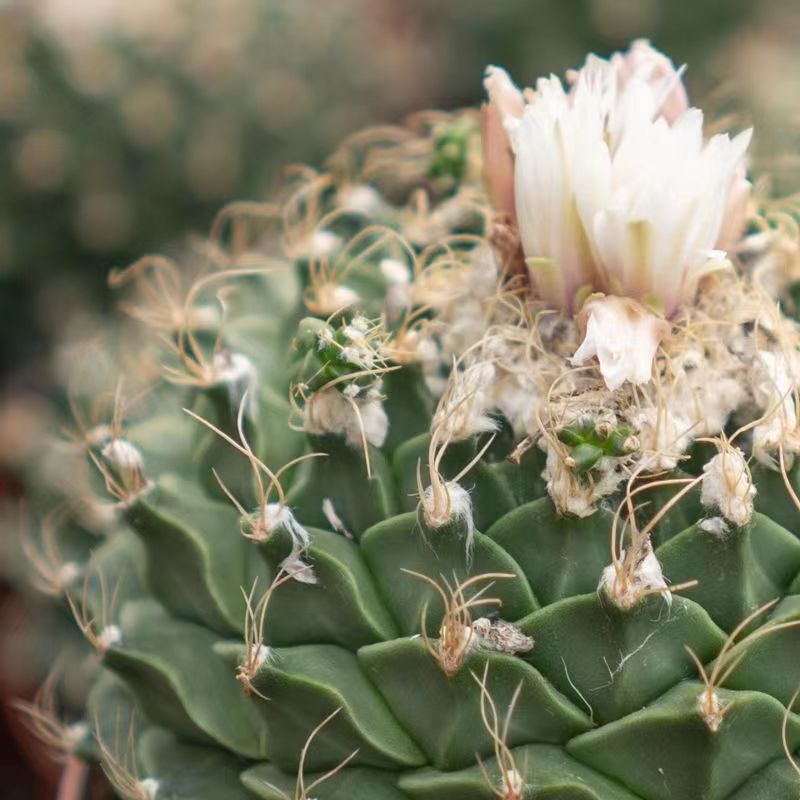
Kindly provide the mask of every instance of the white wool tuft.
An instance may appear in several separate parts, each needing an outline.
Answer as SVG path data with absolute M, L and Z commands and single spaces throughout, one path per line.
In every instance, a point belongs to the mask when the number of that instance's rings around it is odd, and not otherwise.
M 97 637 L 98 648 L 104 653 L 111 646 L 119 644 L 122 640 L 122 634 L 121 630 L 117 625 L 111 624 L 103 628 Z
M 478 433 L 491 432 L 497 430 L 497 422 L 488 414 L 491 404 L 490 396 L 496 373 L 495 367 L 490 362 L 478 362 L 461 371 L 455 369 L 451 372 L 446 393 L 443 397 L 437 409 L 432 422 L 432 429 L 440 432 L 443 441 L 452 442 L 462 441 Z
M 717 537 L 721 538 L 725 536 L 729 533 L 730 529 L 726 520 L 722 517 L 717 516 L 704 519 L 699 523 L 699 528 L 705 532 L 709 533 Z
M 798 427 L 798 418 L 794 395 L 797 384 L 793 368 L 786 356 L 778 352 L 758 351 L 754 367 L 753 384 L 753 396 L 762 411 L 772 415 L 753 430 L 753 452 L 756 458 L 763 463 L 770 464 L 774 462 L 772 455 L 781 445 L 790 452 L 794 452 L 797 448 L 793 440 Z
M 77 721 L 65 727 L 64 736 L 66 742 L 70 748 L 74 748 L 83 742 L 90 732 L 89 725 L 83 721 Z
M 62 564 L 59 568 L 56 575 L 56 581 L 59 588 L 63 589 L 71 585 L 77 578 L 80 574 L 80 566 L 74 562 L 70 561 Z
M 701 501 L 705 507 L 718 509 L 726 520 L 740 527 L 750 522 L 753 514 L 753 498 L 756 493 L 745 457 L 740 448 L 731 448 L 717 454 L 703 466 L 704 474 L 702 484 Z
M 343 436 L 349 445 L 355 448 L 360 448 L 362 444 L 362 428 L 368 442 L 377 447 L 382 446 L 388 433 L 389 421 L 380 399 L 369 397 L 363 400 L 350 400 L 335 388 L 328 388 L 315 393 L 309 398 L 304 411 L 304 430 L 309 433 L 319 435 L 331 433 Z M 351 403 L 357 403 L 358 414 Z
M 299 554 L 300 550 L 293 550 L 280 564 L 280 568 L 289 575 L 297 582 L 310 585 L 314 585 L 318 583 L 318 579 L 312 567 L 304 561 Z
M 368 184 L 356 184 L 342 187 L 337 193 L 337 201 L 340 209 L 370 217 L 378 216 L 386 208 L 386 204 L 378 190 Z
M 137 787 L 141 792 L 143 797 L 147 798 L 147 800 L 154 800 L 157 796 L 160 785 L 159 780 L 152 778 L 145 778 L 137 781 Z
M 324 230 L 316 230 L 309 239 L 307 255 L 312 258 L 320 259 L 329 257 L 341 248 L 343 241 L 341 237 L 330 231 Z
M 468 491 L 455 481 L 447 481 L 441 488 L 446 494 L 449 502 L 444 502 L 434 494 L 433 487 L 429 486 L 425 491 L 422 498 L 423 513 L 426 524 L 433 529 L 438 529 L 452 522 L 465 524 L 466 538 L 465 542 L 467 553 L 471 552 L 473 544 L 475 531 L 471 497 Z
M 521 797 L 524 786 L 522 775 L 517 770 L 512 768 L 504 771 L 501 780 L 501 789 L 506 797 Z
M 250 644 L 249 660 L 252 667 L 252 673 L 255 674 L 266 664 L 272 661 L 275 655 L 274 650 L 265 644 Z
M 411 275 L 408 266 L 404 263 L 396 259 L 386 258 L 380 262 L 379 267 L 386 281 L 387 287 L 386 302 L 387 312 L 390 320 L 396 320 L 411 304 Z
M 244 396 L 248 392 L 248 410 L 251 414 L 256 408 L 255 390 L 257 383 L 257 372 L 254 363 L 244 354 L 223 350 L 214 355 L 212 365 L 215 381 L 225 386 L 232 408 L 238 410 Z
M 677 409 L 648 407 L 649 408 L 635 408 L 628 419 L 637 429 L 641 448 L 644 454 L 644 461 L 650 471 L 672 470 L 676 468 L 682 455 L 686 452 L 692 441 L 694 432 L 694 425 L 687 416 Z
M 612 564 L 604 569 L 599 583 L 598 590 L 604 590 L 619 608 L 632 608 L 637 604 L 644 594 L 653 590 L 659 590 L 668 605 L 671 605 L 672 597 L 662 571 L 661 566 L 648 539 L 644 544 L 643 549 L 644 555 L 640 557 L 625 581 L 618 579 L 616 566 Z M 625 560 L 626 553 L 624 549 L 620 554 L 620 559 Z
M 548 492 L 559 512 L 581 517 L 588 517 L 596 511 L 599 500 L 614 493 L 626 477 L 617 459 L 604 457 L 599 460 L 592 471 L 592 481 L 583 482 L 567 466 L 557 450 L 548 442 L 547 449 L 547 460 L 543 475 L 547 483 Z
M 266 532 L 270 534 L 280 529 L 284 529 L 289 533 L 296 548 L 301 548 L 307 546 L 309 541 L 309 536 L 307 531 L 296 519 L 288 506 L 278 503 L 268 503 L 261 511 L 261 521 Z
M 143 472 L 144 468 L 144 460 L 138 448 L 127 440 L 119 438 L 114 438 L 103 447 L 102 451 L 102 455 L 114 468 L 120 472 Z

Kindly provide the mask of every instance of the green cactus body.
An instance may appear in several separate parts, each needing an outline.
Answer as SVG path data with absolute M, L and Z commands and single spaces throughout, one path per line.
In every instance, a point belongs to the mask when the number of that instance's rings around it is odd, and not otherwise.
M 800 719 L 790 710 L 799 679 L 800 555 L 795 471 L 744 467 L 745 487 L 713 480 L 743 463 L 734 430 L 760 418 L 751 396 L 723 415 L 722 428 L 660 446 L 641 387 L 608 390 L 596 366 L 577 371 L 568 360 L 578 343 L 578 322 L 538 301 L 525 275 L 516 271 L 481 189 L 478 125 L 466 112 L 401 131 L 379 131 L 345 144 L 332 161 L 335 171 L 293 188 L 280 238 L 244 212 L 210 243 L 207 254 L 218 271 L 193 301 L 211 303 L 222 285 L 224 321 L 203 337 L 186 324 L 170 334 L 158 358 L 171 377 L 90 450 L 118 506 L 103 543 L 81 566 L 87 591 L 62 586 L 100 659 L 86 717 L 93 730 L 72 749 L 102 761 L 120 796 L 137 800 L 297 799 L 363 800 L 780 800 L 800 787 L 788 756 L 800 746 Z M 379 201 L 356 215 L 338 205 L 342 189 L 367 180 Z M 690 346 L 675 333 L 677 345 L 653 367 L 665 387 Z M 740 351 L 754 334 L 751 314 L 731 323 L 724 310 L 703 320 L 741 331 Z M 710 343 L 683 377 L 712 363 Z M 659 405 L 664 417 L 683 409 Z

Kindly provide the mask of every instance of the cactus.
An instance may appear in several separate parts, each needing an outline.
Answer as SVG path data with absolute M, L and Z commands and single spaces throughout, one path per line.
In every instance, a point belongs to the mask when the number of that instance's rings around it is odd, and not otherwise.
M 699 111 L 689 109 L 679 76 L 666 57 L 640 42 L 606 62 L 591 56 L 567 93 L 553 77 L 525 96 L 495 67 L 487 75 L 488 105 L 482 110 L 418 115 L 405 127 L 368 130 L 343 142 L 323 172 L 298 169 L 276 202 L 225 208 L 190 264 L 148 257 L 115 278 L 131 287 L 125 306 L 145 327 L 120 329 L 124 384 L 97 397 L 76 378 L 70 392 L 77 430 L 56 468 L 64 480 L 41 491 L 73 498 L 61 532 L 29 544 L 40 586 L 66 602 L 97 656 L 84 721 L 59 721 L 51 683 L 30 717 L 51 746 L 101 763 L 119 796 L 133 800 L 251 798 L 418 800 L 548 798 L 563 800 L 752 800 L 796 794 L 800 719 L 794 714 L 800 636 L 796 376 L 800 330 L 758 283 L 758 261 L 791 230 L 770 224 L 778 206 L 751 198 L 742 163 L 749 133 L 703 141 Z

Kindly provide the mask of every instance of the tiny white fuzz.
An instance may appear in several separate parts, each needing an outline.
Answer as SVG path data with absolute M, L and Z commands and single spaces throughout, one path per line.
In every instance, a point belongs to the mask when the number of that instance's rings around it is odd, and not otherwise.
M 116 625 L 112 624 L 104 627 L 97 636 L 97 644 L 98 648 L 101 652 L 105 652 L 110 647 L 119 644 L 122 640 L 122 634 L 121 629 Z
M 369 218 L 376 216 L 386 209 L 386 204 L 378 190 L 367 184 L 346 185 L 338 191 L 337 202 L 340 209 L 365 216 Z
M 62 564 L 58 569 L 56 575 L 56 583 L 59 588 L 63 590 L 70 586 L 77 578 L 80 574 L 81 570 L 78 564 L 70 561 Z
M 387 313 L 390 320 L 396 320 L 411 304 L 411 275 L 408 266 L 398 259 L 385 258 L 380 262 L 379 267 L 386 281 L 387 288 L 386 297 L 386 303 Z
M 526 635 L 516 626 L 502 620 L 492 620 L 482 617 L 474 621 L 472 627 L 477 640 L 477 645 L 484 649 L 512 654 L 531 651 L 534 645 L 534 639 Z
M 138 781 L 137 787 L 141 792 L 143 798 L 147 798 L 147 800 L 156 800 L 160 784 L 158 780 L 153 778 L 145 778 Z
M 703 531 L 717 537 L 721 538 L 728 534 L 730 530 L 729 525 L 723 517 L 716 516 L 704 519 L 699 522 L 699 528 Z
M 314 585 L 318 583 L 318 579 L 312 567 L 304 561 L 297 550 L 293 550 L 280 564 L 281 569 L 299 583 Z
M 773 453 L 783 446 L 785 450 L 791 453 L 798 449 L 797 435 L 798 417 L 795 401 L 796 375 L 788 358 L 783 353 L 768 351 L 757 351 L 753 380 L 753 395 L 762 410 L 768 414 L 768 418 L 753 429 L 753 452 L 755 457 L 763 463 L 770 465 L 774 463 Z
M 450 375 L 446 392 L 437 409 L 432 422 L 432 429 L 439 429 L 443 441 L 456 442 L 469 438 L 478 433 L 489 432 L 497 430 L 497 422 L 489 415 L 490 395 L 495 376 L 495 368 L 490 362 L 480 362 L 461 370 L 454 369 Z
M 438 529 L 452 522 L 463 524 L 465 528 L 467 553 L 471 551 L 474 538 L 475 528 L 472 510 L 472 502 L 469 492 L 455 481 L 448 481 L 438 485 L 438 491 L 434 492 L 434 487 L 430 486 L 426 489 L 422 498 L 423 515 L 426 523 L 430 528 Z
M 753 499 L 756 492 L 745 457 L 739 448 L 727 447 L 703 466 L 704 475 L 702 481 L 701 502 L 705 507 L 719 510 L 725 519 L 739 527 L 749 523 L 753 514 Z
M 504 798 L 521 798 L 524 785 L 522 775 L 515 769 L 508 769 L 503 772 L 501 780 L 501 787 Z
M 270 662 L 274 657 L 274 651 L 268 645 L 251 643 L 250 647 L 248 664 L 250 665 L 250 670 L 253 676 L 258 673 L 265 664 Z
M 341 237 L 330 231 L 324 230 L 315 230 L 308 243 L 308 251 L 307 255 L 311 258 L 318 259 L 329 258 L 340 249 L 343 243 Z
M 543 475 L 546 481 L 548 493 L 559 511 L 579 517 L 587 517 L 595 513 L 599 500 L 614 493 L 626 477 L 617 459 L 611 458 L 601 458 L 593 468 L 591 481 L 584 481 L 572 471 L 554 446 L 548 442 L 547 447 L 547 460 Z
M 117 470 L 121 473 L 143 472 L 144 468 L 144 461 L 141 453 L 136 446 L 124 439 L 120 438 L 114 438 L 105 445 L 101 452 L 103 457 Z
M 362 431 L 368 442 L 377 447 L 382 446 L 388 433 L 388 418 L 380 400 L 368 397 L 361 400 L 346 397 L 334 387 L 315 392 L 308 400 L 304 409 L 304 428 L 306 432 L 319 435 L 329 433 L 342 435 L 350 446 L 357 448 L 362 446 Z
M 299 548 L 307 546 L 309 539 L 307 531 L 296 519 L 288 506 L 278 503 L 268 503 L 260 510 L 260 520 L 264 538 L 267 538 L 280 529 L 286 530 L 291 536 L 294 547 Z
M 724 718 L 727 709 L 720 699 L 718 693 L 714 690 L 710 689 L 706 689 L 697 697 L 697 705 L 699 713 L 712 733 L 718 732 Z
M 613 563 L 604 569 L 597 590 L 604 590 L 609 598 L 619 607 L 623 609 L 634 608 L 643 597 L 656 591 L 660 593 L 668 605 L 671 605 L 672 595 L 664 578 L 661 566 L 648 539 L 642 546 L 642 553 L 632 567 L 626 570 L 624 562 L 626 554 L 624 550 L 619 554 L 622 567 Z
M 83 721 L 78 721 L 66 726 L 64 733 L 65 741 L 70 748 L 73 749 L 82 743 L 90 733 L 89 725 Z
M 325 497 L 322 502 L 322 512 L 332 529 L 337 532 L 341 533 L 347 538 L 352 539 L 353 535 L 347 529 L 344 523 L 337 513 L 331 499 Z
M 230 400 L 231 408 L 238 409 L 246 392 L 248 393 L 248 410 L 252 415 L 256 408 L 256 400 L 257 372 L 254 363 L 244 354 L 223 350 L 214 354 L 212 365 L 215 382 L 224 385 Z

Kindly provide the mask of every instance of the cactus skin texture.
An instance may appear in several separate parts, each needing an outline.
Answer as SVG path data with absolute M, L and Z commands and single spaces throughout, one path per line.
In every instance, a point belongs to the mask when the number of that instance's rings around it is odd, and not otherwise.
M 640 557 L 655 557 L 679 592 L 648 591 L 623 604 L 597 585 L 608 566 L 622 489 L 583 517 L 560 512 L 547 492 L 542 449 L 521 440 L 501 412 L 470 407 L 484 385 L 452 358 L 473 344 L 454 345 L 437 361 L 420 345 L 463 335 L 447 320 L 439 327 L 431 298 L 479 280 L 456 267 L 484 251 L 492 217 L 481 190 L 478 124 L 473 112 L 419 117 L 410 128 L 374 131 L 342 144 L 326 174 L 305 172 L 276 207 L 233 206 L 222 213 L 200 258 L 213 264 L 177 302 L 178 325 L 155 324 L 158 346 L 120 335 L 141 357 L 125 379 L 147 383 L 160 363 L 166 376 L 137 404 L 117 399 L 112 417 L 83 424 L 79 447 L 101 474 L 86 479 L 97 494 L 108 488 L 116 507 L 101 523 L 105 539 L 90 539 L 74 519 L 60 533 L 83 577 L 53 588 L 67 599 L 99 658 L 85 717 L 91 732 L 67 744 L 74 753 L 102 762 L 119 796 L 139 800 L 280 800 L 512 800 L 778 800 L 797 793 L 800 782 L 787 755 L 800 747 L 800 720 L 791 710 L 800 664 L 800 546 L 797 511 L 778 472 L 753 468 L 757 509 L 747 524 L 711 535 L 697 480 L 714 451 L 696 443 L 678 469 L 659 474 L 689 487 L 678 502 L 668 482 L 653 488 L 639 521 L 654 520 Z M 639 446 L 634 428 L 581 417 L 556 432 L 578 481 L 604 460 L 623 459 Z M 154 311 L 150 279 L 172 269 L 147 264 L 136 277 L 141 293 L 128 306 Z M 725 668 L 741 657 L 722 685 L 702 683 L 717 660 Z M 224 310 L 204 325 L 190 323 L 194 309 L 217 309 L 215 298 L 224 298 Z M 494 266 L 495 285 L 514 286 L 515 277 Z M 468 285 L 458 303 L 476 302 Z

